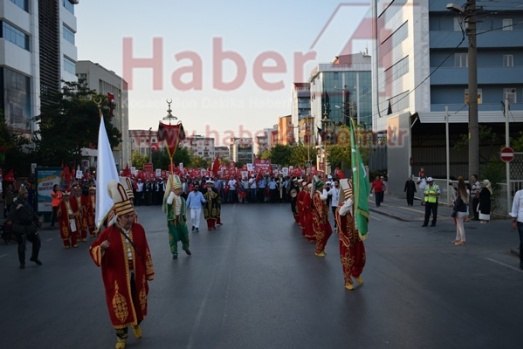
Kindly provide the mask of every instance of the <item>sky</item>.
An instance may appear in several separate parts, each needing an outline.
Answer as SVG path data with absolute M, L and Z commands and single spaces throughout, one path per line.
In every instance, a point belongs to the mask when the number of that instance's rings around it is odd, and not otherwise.
M 227 145 L 229 137 L 252 137 L 277 124 L 279 117 L 291 114 L 292 82 L 308 82 L 311 70 L 320 63 L 328 63 L 341 53 L 358 26 L 369 13 L 368 0 L 344 2 L 325 0 L 288 0 L 242 1 L 236 0 L 208 1 L 154 0 L 150 1 L 126 0 L 84 0 L 74 7 L 77 20 L 76 44 L 79 60 L 89 60 L 115 72 L 129 83 L 129 129 L 157 129 L 159 121 L 167 115 L 167 101 L 171 101 L 172 112 L 182 123 L 188 135 L 196 134 L 215 138 L 215 145 Z M 354 40 L 349 47 L 350 54 L 367 49 L 371 52 L 370 32 L 367 39 Z

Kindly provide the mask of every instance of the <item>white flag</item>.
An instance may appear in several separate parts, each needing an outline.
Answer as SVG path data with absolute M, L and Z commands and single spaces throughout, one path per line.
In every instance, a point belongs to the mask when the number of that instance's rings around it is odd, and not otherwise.
M 99 228 L 107 214 L 111 209 L 114 204 L 107 191 L 107 184 L 112 180 L 119 181 L 119 177 L 114 158 L 105 127 L 103 116 L 100 117 L 100 121 L 101 119 L 98 138 L 98 147 L 97 170 L 96 176 L 97 180 L 95 221 L 97 228 Z

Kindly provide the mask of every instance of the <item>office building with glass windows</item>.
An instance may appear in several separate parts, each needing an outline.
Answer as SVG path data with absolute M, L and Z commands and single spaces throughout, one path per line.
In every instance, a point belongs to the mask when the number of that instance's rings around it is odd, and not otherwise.
M 349 117 L 353 118 L 356 123 L 366 128 L 372 128 L 372 109 L 371 104 L 372 100 L 371 91 L 371 58 L 366 52 L 362 53 L 339 56 L 331 63 L 320 64 L 312 70 L 309 81 L 310 85 L 310 115 L 314 118 L 316 126 L 320 128 L 343 124 L 348 125 Z
M 389 180 L 389 188 L 402 188 L 407 177 L 418 172 L 423 166 L 428 176 L 445 178 L 448 170 L 451 177 L 463 176 L 469 178 L 468 167 L 469 163 L 466 143 L 464 151 L 449 148 L 469 136 L 469 114 L 468 91 L 470 74 L 477 74 L 478 112 L 479 127 L 490 129 L 497 138 L 493 148 L 505 146 L 505 120 L 510 126 L 510 136 L 514 137 L 522 130 L 523 108 L 523 0 L 479 2 L 468 1 L 455 3 L 446 0 L 400 1 L 374 0 L 372 4 L 373 22 L 376 35 L 372 58 L 373 74 L 373 131 L 386 134 Z M 488 154 L 493 146 L 480 139 L 480 169 L 494 158 L 499 159 L 499 154 Z M 471 36 L 475 37 L 477 54 L 469 57 L 469 40 Z M 475 17 L 476 27 L 474 34 L 469 29 L 469 21 Z M 474 58 L 478 69 L 469 69 L 469 58 Z M 450 158 L 445 154 L 450 150 Z
M 77 81 L 75 68 L 77 57 L 77 49 L 75 45 L 75 36 L 77 25 L 74 13 L 74 5 L 79 2 L 75 0 L 6 0 L 0 2 L 0 83 L 1 89 L 4 93 L 0 99 L 0 108 L 3 113 L 7 125 L 14 130 L 29 137 L 36 127 L 34 117 L 40 113 L 40 106 L 47 102 L 40 97 L 49 91 L 58 91 L 61 87 L 61 80 L 70 81 Z

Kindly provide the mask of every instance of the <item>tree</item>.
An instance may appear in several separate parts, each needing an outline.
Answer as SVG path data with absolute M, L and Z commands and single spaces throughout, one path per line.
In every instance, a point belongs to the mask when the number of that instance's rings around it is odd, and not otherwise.
M 290 163 L 291 153 L 291 147 L 287 145 L 283 145 L 277 144 L 270 150 L 270 155 L 271 163 L 273 164 L 277 164 L 285 166 L 289 164 Z
M 297 144 L 291 148 L 291 155 L 289 161 L 289 165 L 296 167 L 304 167 L 309 159 L 313 167 L 316 163 L 316 148 L 311 148 L 307 149 L 308 147 L 301 144 Z
M 30 151 L 26 146 L 30 143 L 27 138 L 14 132 L 7 126 L 3 113 L 0 112 L 0 153 L 4 155 L 0 159 L 0 163 L 5 166 L 6 171 L 11 169 L 15 172 L 15 177 L 23 176 L 24 177 L 29 176 L 30 172 L 30 168 L 29 164 L 34 161 Z
M 35 132 L 34 140 L 39 163 L 43 165 L 58 165 L 62 163 L 80 163 L 81 157 L 81 149 L 89 147 L 97 148 L 100 119 L 97 104 L 93 101 L 100 101 L 102 108 L 107 135 L 112 149 L 121 143 L 121 134 L 116 127 L 112 125 L 109 112 L 112 105 L 107 96 L 98 94 L 93 90 L 88 89 L 82 80 L 78 82 L 65 82 L 61 91 L 50 93 L 46 98 L 49 102 L 42 106 L 41 114 L 35 118 L 39 125 L 39 130 Z
M 144 164 L 149 162 L 149 158 L 148 155 L 143 155 L 141 154 L 137 151 L 132 151 L 131 157 L 132 165 L 133 166 L 138 170 L 142 170 L 144 165 Z
M 196 155 L 192 157 L 192 167 L 197 168 L 205 168 L 205 169 L 209 168 L 209 161 L 206 159 L 204 159 Z
M 157 152 L 154 152 L 152 157 L 154 168 L 168 169 L 170 165 L 170 158 L 167 151 L 166 146 Z M 191 165 L 191 158 L 188 149 L 184 148 L 178 147 L 175 152 L 173 158 L 173 162 L 174 166 L 179 166 L 180 163 L 183 163 L 184 167 L 187 167 Z

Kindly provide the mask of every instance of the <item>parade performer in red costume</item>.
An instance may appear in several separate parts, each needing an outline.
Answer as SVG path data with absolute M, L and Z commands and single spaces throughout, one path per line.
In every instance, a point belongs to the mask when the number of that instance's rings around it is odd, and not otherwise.
M 125 190 L 121 184 L 114 180 L 108 183 L 108 191 L 114 203 L 113 209 L 117 217 L 116 223 L 106 228 L 92 244 L 89 251 L 91 257 L 97 266 L 101 267 L 102 276 L 105 289 L 107 306 L 112 324 L 116 331 L 117 340 L 115 349 L 125 349 L 128 327 L 131 326 L 134 334 L 138 339 L 142 337 L 142 331 L 139 325 L 147 314 L 147 298 L 149 287 L 147 282 L 153 280 L 155 275 L 151 256 L 144 228 L 139 224 L 135 222 L 135 211 L 126 194 Z
M 214 181 L 210 180 L 206 182 L 206 191 L 204 195 L 203 195 L 206 201 L 203 205 L 203 211 L 204 217 L 207 222 L 208 230 L 216 229 L 217 220 L 220 215 L 220 209 L 219 204 L 220 198 L 217 192 L 213 191 Z
M 299 179 L 297 180 L 298 192 L 296 198 L 296 203 L 297 221 L 298 225 L 302 228 L 302 235 L 305 236 L 304 227 L 304 222 L 303 203 L 304 195 L 306 195 L 305 192 L 303 185 L 303 179 Z
M 365 248 L 357 230 L 354 218 L 354 198 L 353 193 L 352 180 L 344 179 L 340 179 L 340 185 L 342 192 L 339 197 L 339 203 L 336 215 L 337 224 L 339 228 L 338 233 L 339 238 L 340 256 L 346 289 L 350 290 L 354 289 L 352 278 L 353 276 L 359 285 L 363 284 L 363 280 L 361 276 L 366 260 Z
M 73 191 L 71 199 L 71 204 L 73 207 L 73 211 L 75 211 L 75 217 L 78 231 L 79 235 L 78 240 L 80 242 L 87 242 L 87 235 L 88 225 L 87 220 L 86 207 L 84 206 L 85 202 L 83 198 L 81 186 L 77 184 L 73 186 Z
M 89 194 L 86 196 L 82 196 L 83 205 L 85 209 L 85 214 L 87 225 L 89 232 L 91 238 L 94 238 L 96 235 L 95 213 L 96 203 L 96 187 L 93 185 L 89 187 Z
M 303 192 L 305 193 L 303 199 L 303 208 L 302 212 L 304 228 L 303 226 L 303 234 L 306 239 L 311 243 L 315 243 L 316 237 L 313 229 L 312 216 L 312 199 L 310 194 L 312 186 L 311 183 L 304 182 Z
M 72 245 L 75 249 L 77 247 L 78 231 L 75 217 L 76 213 L 75 210 L 76 206 L 71 205 L 70 194 L 66 189 L 63 193 L 63 198 L 59 206 L 57 213 L 58 220 L 61 238 L 62 238 L 65 248 L 70 248 Z
M 315 255 L 319 257 L 325 256 L 325 246 L 332 233 L 332 229 L 329 221 L 328 220 L 328 212 L 329 212 L 326 200 L 327 198 L 327 193 L 322 191 L 324 184 L 316 175 L 312 182 L 311 196 L 312 198 L 312 225 L 316 240 L 316 248 Z

